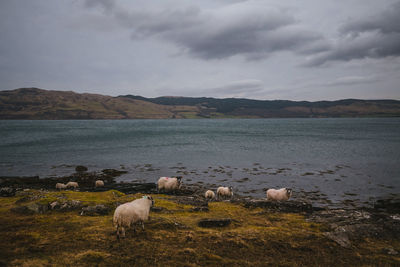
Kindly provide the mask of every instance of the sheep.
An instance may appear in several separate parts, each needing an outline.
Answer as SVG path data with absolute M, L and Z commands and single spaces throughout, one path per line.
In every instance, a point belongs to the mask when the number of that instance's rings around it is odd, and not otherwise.
M 286 201 L 291 197 L 292 193 L 292 189 L 284 188 L 280 188 L 282 189 L 268 189 L 266 192 L 267 200 L 276 201 Z
M 67 188 L 72 187 L 75 189 L 80 186 L 78 184 L 77 182 L 71 182 L 71 181 L 67 183 L 66 186 Z
M 57 188 L 55 189 L 59 189 L 61 192 L 61 189 L 66 189 L 67 187 L 65 184 L 61 183 L 57 183 L 55 187 Z
M 157 183 L 157 189 L 159 193 L 162 190 L 166 192 L 168 192 L 172 191 L 176 192 L 176 190 L 181 188 L 182 183 L 181 179 L 183 178 L 178 176 L 179 177 L 172 177 L 174 178 L 166 177 L 160 177 Z
M 95 187 L 103 187 L 104 186 L 104 182 L 101 180 L 96 180 L 95 183 Z
M 220 198 L 221 197 L 232 197 L 233 195 L 233 190 L 232 186 L 228 187 L 218 187 L 217 192 L 217 196 L 219 200 Z
M 205 198 L 208 199 L 214 199 L 215 197 L 215 193 L 211 190 L 207 190 L 205 193 Z
M 113 224 L 116 229 L 117 238 L 119 239 L 121 234 L 125 238 L 125 227 L 129 227 L 133 226 L 135 234 L 136 232 L 135 224 L 140 223 L 142 226 L 143 231 L 144 229 L 144 221 L 149 219 L 149 215 L 150 209 L 154 204 L 154 199 L 150 196 L 143 196 L 142 198 L 134 200 L 134 201 L 123 204 L 118 206 L 115 211 L 113 217 Z

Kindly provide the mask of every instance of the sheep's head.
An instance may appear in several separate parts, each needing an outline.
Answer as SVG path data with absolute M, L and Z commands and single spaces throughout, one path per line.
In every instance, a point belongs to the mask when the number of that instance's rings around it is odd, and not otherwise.
M 286 191 L 287 197 L 290 198 L 292 194 L 292 189 L 287 188 Z
M 151 206 L 154 206 L 154 201 L 152 197 L 147 195 L 146 195 L 142 197 L 151 201 Z
M 182 176 L 178 176 L 174 178 L 178 179 L 177 180 L 178 184 L 178 188 L 180 189 L 183 183 L 182 180 Z
M 230 192 L 233 197 L 233 187 L 231 186 L 230 185 L 229 190 Z

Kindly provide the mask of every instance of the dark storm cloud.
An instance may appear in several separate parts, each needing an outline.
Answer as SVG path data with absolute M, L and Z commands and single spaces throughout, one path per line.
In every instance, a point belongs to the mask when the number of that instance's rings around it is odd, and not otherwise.
M 384 12 L 372 18 L 358 20 L 349 22 L 340 28 L 340 36 L 336 44 L 334 44 L 330 50 L 320 53 L 311 58 L 307 65 L 310 66 L 318 66 L 330 61 L 349 61 L 354 59 L 373 58 L 382 58 L 391 56 L 400 57 L 400 2 L 397 2 Z
M 131 30 L 131 35 L 133 39 L 155 36 L 173 43 L 192 56 L 204 59 L 220 59 L 227 58 L 237 55 L 241 55 L 250 60 L 262 59 L 277 51 L 304 51 L 317 48 L 313 43 L 323 39 L 321 35 L 298 26 L 298 21 L 291 15 L 284 11 L 262 5 L 243 3 L 232 4 L 213 10 L 203 10 L 196 7 L 163 10 L 156 12 L 127 11 L 110 4 L 112 6 L 105 5 L 104 1 L 96 0 L 86 0 L 86 7 L 101 6 L 108 11 L 113 10 L 112 15 L 122 26 Z

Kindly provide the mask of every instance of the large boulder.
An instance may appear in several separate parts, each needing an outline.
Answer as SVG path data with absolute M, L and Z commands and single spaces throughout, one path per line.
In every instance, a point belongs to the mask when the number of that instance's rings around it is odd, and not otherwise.
M 38 202 L 34 202 L 23 206 L 18 206 L 11 209 L 11 211 L 21 214 L 26 215 L 38 214 L 42 214 L 48 211 L 49 210 L 49 206 L 47 203 L 43 204 Z
M 15 196 L 15 194 L 16 190 L 14 188 L 10 187 L 4 187 L 0 188 L 0 196 L 3 197 L 10 197 Z

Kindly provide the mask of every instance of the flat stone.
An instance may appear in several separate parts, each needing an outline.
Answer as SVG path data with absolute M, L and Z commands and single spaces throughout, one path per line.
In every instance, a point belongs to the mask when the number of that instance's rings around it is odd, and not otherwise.
M 101 215 L 107 215 L 110 211 L 111 209 L 108 207 L 104 205 L 99 204 L 99 205 L 84 207 L 81 212 L 80 215 L 90 216 Z
M 208 228 L 213 227 L 224 227 L 230 225 L 232 220 L 229 218 L 214 219 L 212 218 L 207 218 L 205 219 L 201 219 L 198 223 L 199 226 L 202 227 Z

